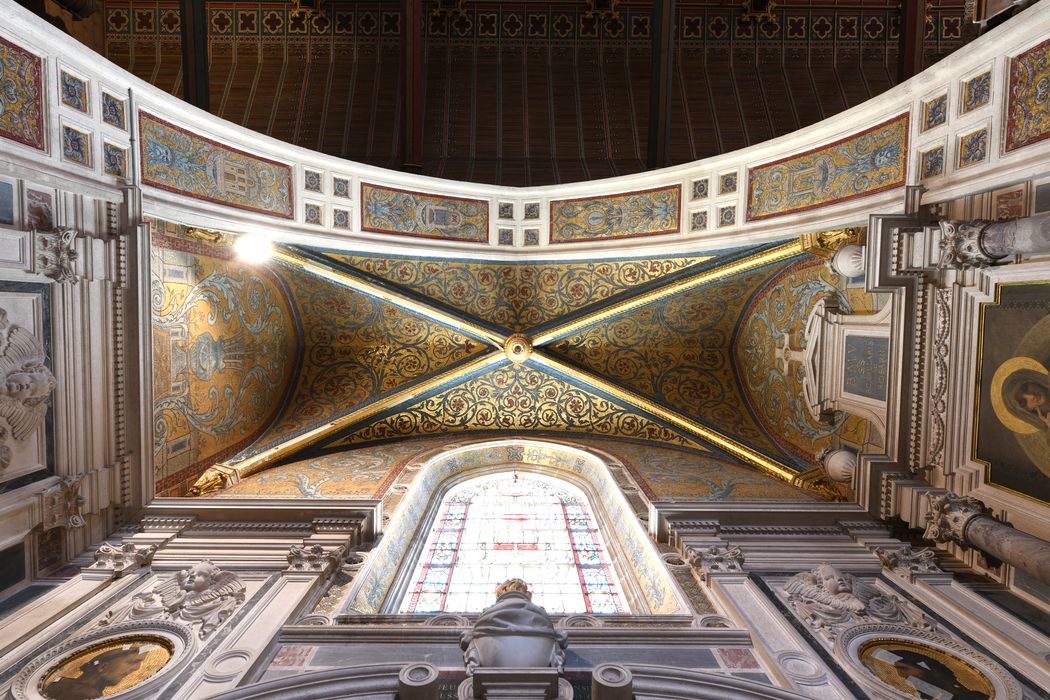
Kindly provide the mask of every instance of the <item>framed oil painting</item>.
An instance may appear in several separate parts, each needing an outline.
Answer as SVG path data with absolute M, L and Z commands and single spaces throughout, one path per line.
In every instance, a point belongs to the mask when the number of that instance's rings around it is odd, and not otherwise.
M 1000 284 L 997 288 L 995 302 L 982 304 L 980 319 L 980 347 L 978 363 L 976 425 L 974 441 L 974 458 L 987 465 L 986 483 L 1050 504 L 1050 281 Z
M 954 700 L 989 700 L 994 697 L 994 690 L 990 681 L 976 668 L 962 660 L 943 651 L 916 642 L 892 639 L 877 639 L 864 643 L 859 650 L 859 660 L 866 670 L 884 683 L 896 689 L 906 696 L 918 698 L 950 698 Z
M 62 660 L 43 677 L 39 687 L 41 695 L 52 700 L 82 700 L 86 698 L 104 698 L 127 690 L 148 680 L 162 669 L 172 659 L 174 647 L 166 638 L 143 635 L 104 641 L 75 653 Z

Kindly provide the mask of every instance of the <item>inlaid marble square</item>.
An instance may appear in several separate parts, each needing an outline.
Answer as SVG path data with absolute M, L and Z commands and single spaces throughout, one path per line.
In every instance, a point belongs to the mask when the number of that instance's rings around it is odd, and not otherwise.
M 704 211 L 695 211 L 691 213 L 690 220 L 690 231 L 699 231 L 706 230 L 708 225 L 708 213 L 705 209 Z
M 693 180 L 692 183 L 691 198 L 694 200 L 707 198 L 709 194 L 709 182 L 708 178 L 700 178 L 702 179 Z
M 91 141 L 91 135 L 67 125 L 62 125 L 62 151 L 64 159 L 88 167 L 92 166 Z
M 84 113 L 88 112 L 88 90 L 86 81 L 62 70 L 60 73 L 60 97 L 62 104 Z
M 524 229 L 524 246 L 538 246 L 540 242 L 539 237 L 540 232 L 539 229 Z
M 944 171 L 944 146 L 938 146 L 921 153 L 920 160 L 920 179 L 927 179 L 942 175 Z
M 304 205 L 304 220 L 306 224 L 322 225 L 322 207 L 316 204 L 306 203 Z
M 351 211 L 337 207 L 333 207 L 333 227 L 340 229 L 351 229 Z
M 946 123 L 948 108 L 948 95 L 944 94 L 923 103 L 922 127 L 921 131 L 926 131 Z
M 539 202 L 529 202 L 524 205 L 524 219 L 540 219 L 540 206 Z
M 333 185 L 333 196 L 338 197 L 349 199 L 351 197 L 350 188 L 350 180 L 346 178 L 334 177 L 332 178 Z
M 735 225 L 736 219 L 736 205 L 727 205 L 718 208 L 718 226 L 722 227 Z
M 105 174 L 121 177 L 127 177 L 127 153 L 125 149 L 110 143 L 104 141 L 103 146 L 103 169 Z
M 307 169 L 304 172 L 304 187 L 307 191 L 321 193 L 323 189 L 322 178 L 322 173 Z
M 498 215 L 500 219 L 514 219 L 514 204 L 511 202 L 499 202 L 498 207 Z
M 968 167 L 985 161 L 988 156 L 988 128 L 984 128 L 959 136 L 957 167 L 962 168 Z
M 115 127 L 126 131 L 126 112 L 125 101 L 103 91 L 101 100 L 102 108 L 101 114 L 103 122 Z
M 960 109 L 963 114 L 973 111 L 984 106 L 990 102 L 991 92 L 991 72 L 987 71 L 964 82 L 961 106 Z
M 513 229 L 501 228 L 498 231 L 498 244 L 502 246 L 508 246 L 513 245 Z
M 736 172 L 721 174 L 719 180 L 719 193 L 720 195 L 735 193 L 737 190 L 738 177 Z

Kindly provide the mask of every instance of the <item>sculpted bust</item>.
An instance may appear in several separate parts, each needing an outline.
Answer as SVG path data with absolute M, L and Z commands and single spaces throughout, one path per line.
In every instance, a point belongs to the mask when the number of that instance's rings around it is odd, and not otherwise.
M 555 629 L 549 616 L 543 608 L 533 603 L 526 583 L 520 579 L 511 579 L 496 587 L 497 602 L 483 611 L 472 629 L 464 633 L 461 639 L 468 675 L 472 675 L 477 667 L 553 667 L 561 674 L 564 666 L 564 649 L 567 644 L 567 633 Z

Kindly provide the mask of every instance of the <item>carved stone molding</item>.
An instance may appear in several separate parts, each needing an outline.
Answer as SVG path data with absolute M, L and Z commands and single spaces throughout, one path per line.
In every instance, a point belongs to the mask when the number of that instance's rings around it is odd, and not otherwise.
M 977 499 L 967 496 L 960 496 L 950 493 L 945 493 L 938 496 L 928 495 L 930 508 L 925 517 L 926 523 L 924 538 L 940 544 L 953 543 L 963 546 L 968 546 L 965 537 L 966 527 L 973 518 L 990 515 L 990 509 Z
M 327 573 L 335 569 L 344 556 L 346 549 L 343 545 L 327 549 L 318 544 L 308 545 L 292 544 L 287 555 L 288 567 L 286 571 L 317 573 Z
M 62 482 L 48 489 L 43 494 L 44 511 L 43 526 L 45 531 L 56 527 L 73 528 L 83 527 L 86 522 L 81 511 L 85 499 L 79 493 L 83 475 L 74 477 L 65 477 Z
M 942 469 L 944 465 L 944 454 L 947 420 L 949 373 L 948 366 L 949 344 L 951 333 L 951 289 L 937 289 L 933 291 L 934 309 L 934 334 L 931 346 L 931 375 L 927 383 L 928 409 L 922 413 L 927 416 L 927 439 L 925 459 L 926 469 Z
M 920 629 L 929 629 L 931 625 L 922 614 L 900 599 L 882 592 L 874 586 L 848 573 L 843 573 L 830 564 L 823 564 L 808 571 L 797 574 L 785 583 L 784 590 L 789 606 L 797 617 L 830 641 L 842 630 L 857 624 L 878 622 L 903 624 Z
M 125 542 L 118 547 L 104 542 L 96 552 L 94 556 L 95 562 L 88 568 L 95 569 L 112 570 L 114 578 L 119 577 L 129 572 L 150 564 L 157 549 L 156 545 L 138 546 L 133 542 Z
M 78 254 L 75 248 L 75 243 L 78 233 L 76 229 L 68 228 L 58 228 L 51 230 L 33 232 L 36 245 L 36 254 L 37 272 L 59 283 L 77 283 L 78 279 L 74 269 L 74 264 L 78 258 Z
M 159 582 L 146 591 L 136 594 L 132 599 L 110 610 L 98 624 L 105 627 L 127 620 L 162 620 L 178 622 L 190 627 L 198 627 L 198 637 L 204 639 L 223 623 L 245 599 L 245 587 L 240 578 L 231 572 L 224 571 L 208 560 L 204 560 Z
M 705 579 L 712 574 L 733 573 L 739 573 L 743 571 L 744 557 L 741 549 L 737 546 L 729 546 L 714 545 L 704 548 L 690 548 L 686 551 L 691 565 L 701 570 Z
M 7 310 L 0 308 L 0 469 L 4 469 L 11 463 L 12 453 L 8 443 L 14 440 L 23 440 L 35 432 L 43 425 L 52 393 L 58 382 L 45 364 L 45 354 L 42 344 L 30 331 L 8 320 Z
M 910 545 L 905 545 L 898 547 L 876 547 L 873 551 L 879 558 L 884 568 L 896 572 L 908 575 L 936 573 L 944 573 L 937 563 L 935 552 L 929 548 L 915 549 Z

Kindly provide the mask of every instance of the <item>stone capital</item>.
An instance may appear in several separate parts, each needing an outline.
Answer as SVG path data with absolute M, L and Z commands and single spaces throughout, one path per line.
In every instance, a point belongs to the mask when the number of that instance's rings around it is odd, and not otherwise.
M 974 518 L 990 515 L 990 509 L 977 499 L 967 496 L 960 496 L 947 492 L 937 496 L 928 493 L 930 508 L 925 517 L 926 523 L 924 538 L 942 544 L 952 542 L 962 546 L 968 546 L 965 537 L 966 528 Z
M 950 268 L 966 269 L 987 267 L 1000 259 L 989 254 L 982 245 L 981 240 L 986 228 L 994 222 L 981 219 L 966 221 L 942 220 L 938 222 L 941 231 L 939 268 L 943 269 Z

